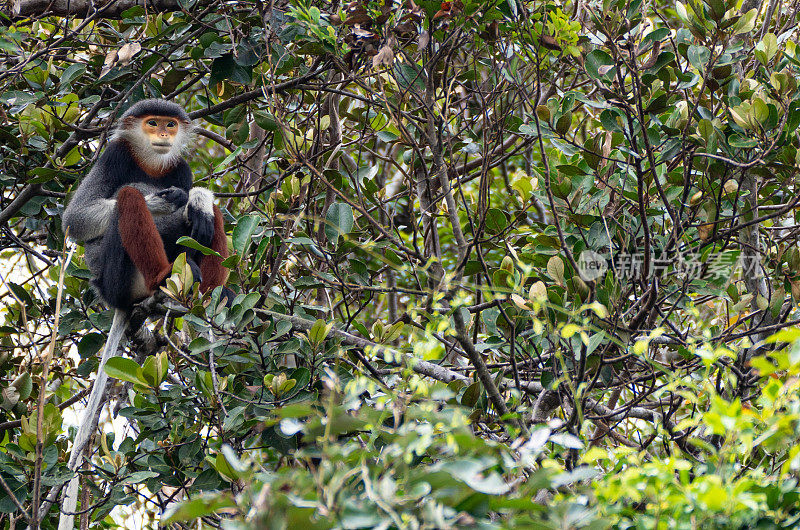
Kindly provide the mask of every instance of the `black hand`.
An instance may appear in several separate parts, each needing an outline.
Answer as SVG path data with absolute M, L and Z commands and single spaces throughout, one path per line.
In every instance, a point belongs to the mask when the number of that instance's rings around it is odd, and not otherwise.
M 188 194 L 184 189 L 172 186 L 174 187 L 167 188 L 156 193 L 157 196 L 170 203 L 177 209 L 185 206 L 188 201 Z
M 193 207 L 191 203 L 187 208 L 187 215 L 189 223 L 191 227 L 191 237 L 200 244 L 210 248 L 212 243 L 214 232 L 214 219 L 213 215 Z

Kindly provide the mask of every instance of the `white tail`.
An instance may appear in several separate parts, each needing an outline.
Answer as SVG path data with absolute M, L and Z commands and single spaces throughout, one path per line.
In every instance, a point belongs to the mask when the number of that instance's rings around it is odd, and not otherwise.
M 127 312 L 117 309 L 114 314 L 113 320 L 107 341 L 103 350 L 95 381 L 77 432 L 68 464 L 70 470 L 75 471 L 80 465 L 82 456 L 92 434 L 97 428 L 101 407 L 101 400 L 106 388 L 108 377 L 104 370 L 107 360 L 116 352 L 123 337 L 128 321 L 128 316 Z M 79 476 L 77 475 L 69 481 L 62 503 L 58 530 L 74 530 L 74 514 L 76 510 L 79 484 Z

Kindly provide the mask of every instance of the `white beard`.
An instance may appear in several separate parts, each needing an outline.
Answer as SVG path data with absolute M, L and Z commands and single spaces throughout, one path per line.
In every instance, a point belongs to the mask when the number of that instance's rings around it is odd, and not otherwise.
M 172 145 L 168 152 L 162 154 L 155 151 L 148 138 L 137 129 L 117 128 L 112 136 L 112 140 L 122 139 L 129 143 L 138 162 L 148 170 L 158 173 L 164 173 L 178 164 L 193 138 L 193 124 L 188 125 L 181 123 Z

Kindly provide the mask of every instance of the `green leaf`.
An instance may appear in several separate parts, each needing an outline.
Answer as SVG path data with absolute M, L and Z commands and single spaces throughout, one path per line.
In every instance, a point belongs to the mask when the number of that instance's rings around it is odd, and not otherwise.
M 162 94 L 168 94 L 176 90 L 181 82 L 189 74 L 189 70 L 180 68 L 173 68 L 165 73 L 162 83 Z
M 30 395 L 32 391 L 33 385 L 32 378 L 28 372 L 24 372 L 16 377 L 14 381 L 10 385 L 17 390 L 19 396 L 19 400 L 22 401 L 26 400 Z
M 230 162 L 240 155 L 243 151 L 242 147 L 238 147 L 227 156 L 215 167 L 213 171 L 216 172 L 221 171 L 227 168 L 230 164 Z
M 613 77 L 613 68 L 607 70 L 602 67 L 609 67 L 614 65 L 613 58 L 606 52 L 602 50 L 596 49 L 587 54 L 585 61 L 585 66 L 587 74 L 591 77 L 596 79 Z M 602 68 L 603 73 L 600 73 Z
M 768 337 L 764 342 L 768 344 L 773 344 L 778 342 L 782 342 L 793 343 L 799 339 L 800 339 L 800 328 L 794 327 L 790 328 L 784 329 Z
M 251 242 L 252 236 L 256 229 L 261 217 L 252 214 L 241 217 L 238 221 L 233 231 L 232 236 L 233 247 L 235 252 L 240 255 L 244 255 L 249 247 Z
M 317 348 L 321 345 L 327 336 L 332 326 L 333 325 L 327 324 L 323 319 L 318 319 L 313 325 L 309 331 L 309 339 L 312 345 Z
M 302 367 L 294 370 L 290 376 L 290 378 L 296 381 L 296 386 L 299 389 L 304 388 L 309 383 L 311 376 L 311 372 L 306 368 Z
M 38 182 L 43 182 L 54 179 L 59 173 L 59 171 L 52 168 L 38 167 L 29 171 L 29 175 L 36 177 L 39 177 L 35 180 Z
M 479 399 L 482 391 L 481 386 L 479 382 L 473 382 L 465 391 L 461 398 L 461 403 L 462 405 L 470 408 L 475 406 Z
M 763 125 L 769 117 L 769 110 L 765 102 L 760 98 L 753 98 L 751 110 L 752 108 L 753 115 L 757 122 Z
M 647 43 L 661 41 L 667 37 L 670 33 L 670 28 L 659 28 L 654 30 L 649 33 L 642 39 L 641 46 L 644 47 Z
M 294 388 L 297 383 L 297 381 L 293 379 L 288 379 L 279 386 L 277 395 L 283 396 Z
M 74 80 L 84 74 L 86 69 L 85 65 L 80 63 L 74 63 L 67 67 L 64 71 L 60 77 L 59 82 L 60 86 L 66 86 Z
M 591 355 L 597 348 L 606 339 L 606 335 L 604 331 L 600 331 L 589 338 L 586 350 L 586 355 Z
M 232 53 L 228 53 L 213 60 L 211 67 L 211 73 L 208 85 L 213 86 L 222 81 L 228 79 L 236 83 L 248 85 L 252 82 L 251 76 L 252 68 L 237 64 Z
M 382 142 L 389 143 L 394 142 L 400 139 L 398 135 L 390 131 L 382 130 L 376 133 L 378 137 Z
M 730 146 L 738 148 L 752 148 L 757 146 L 758 142 L 754 139 L 748 138 L 737 134 L 733 134 L 728 138 L 728 142 Z
M 219 253 L 209 248 L 202 245 L 196 241 L 192 238 L 187 236 L 182 236 L 177 240 L 177 244 L 178 244 L 191 249 L 197 250 L 204 255 L 209 256 L 209 255 L 214 256 L 219 258 L 223 257 Z
M 711 53 L 709 49 L 703 46 L 690 45 L 687 52 L 687 57 L 690 63 L 700 72 L 704 72 Z
M 508 226 L 508 221 L 505 213 L 499 209 L 491 208 L 486 213 L 485 222 L 485 226 L 488 232 L 496 234 L 503 231 Z
M 163 381 L 166 376 L 168 371 L 169 365 L 168 357 L 166 353 L 162 351 L 156 355 L 157 379 L 159 384 Z
M 12 282 L 8 282 L 8 287 L 12 292 L 15 299 L 29 308 L 36 305 L 28 292 L 25 288 L 18 284 Z
M 232 508 L 236 507 L 236 503 L 228 493 L 212 493 L 201 495 L 187 501 L 169 507 L 164 514 L 164 519 L 162 524 L 166 525 L 168 524 L 187 521 L 192 521 L 205 516 L 213 514 L 218 511 L 225 508 Z
M 130 474 L 123 480 L 122 484 L 137 484 L 142 482 L 148 479 L 160 476 L 160 473 L 153 471 L 138 471 Z
M 235 430 L 243 424 L 245 420 L 244 411 L 244 407 L 236 407 L 228 411 L 223 423 L 223 430 L 227 432 L 228 431 Z
M 703 139 L 707 144 L 713 133 L 714 129 L 711 121 L 707 119 L 701 119 L 698 123 L 698 132 Z
M 654 65 L 647 70 L 652 73 L 656 73 L 660 71 L 663 67 L 672 63 L 675 61 L 675 54 L 671 52 L 667 51 L 662 51 L 658 56 Z
M 758 14 L 758 10 L 754 8 L 750 10 L 737 21 L 732 30 L 734 35 L 743 33 L 747 33 L 753 30 L 755 25 L 756 18 Z
M 154 356 L 149 356 L 145 361 L 141 369 L 142 374 L 144 378 L 147 382 L 149 386 L 156 387 L 160 382 L 158 378 L 158 370 L 156 366 L 156 360 Z
M 78 345 L 78 352 L 81 358 L 85 359 L 98 353 L 103 346 L 106 337 L 99 333 L 89 333 L 83 337 L 82 337 Z
M 484 463 L 475 459 L 465 459 L 454 460 L 441 464 L 440 468 L 458 480 L 464 483 L 474 490 L 483 493 L 491 495 L 500 495 L 509 491 L 510 487 L 497 472 L 487 470 Z
M 349 234 L 353 228 L 354 224 L 354 219 L 352 207 L 348 204 L 344 203 L 333 203 L 330 207 L 327 213 L 326 218 L 325 234 L 329 241 L 336 245 L 340 236 Z
M 189 350 L 192 355 L 198 355 L 210 349 L 213 345 L 206 337 L 202 336 L 196 338 L 189 343 Z
M 130 359 L 122 357 L 111 357 L 107 362 L 104 369 L 107 374 L 111 377 L 136 384 L 140 384 L 144 386 L 150 386 L 140 375 L 141 371 L 141 367 L 134 361 Z
M 548 261 L 546 269 L 549 276 L 555 280 L 560 284 L 564 284 L 564 264 L 561 258 L 557 256 L 552 256 Z
M 273 411 L 276 416 L 280 418 L 303 418 L 313 414 L 315 410 L 311 405 L 298 403 L 297 404 L 287 405 Z
M 777 39 L 776 35 L 772 33 L 767 33 L 762 40 L 756 47 L 757 50 L 763 50 L 764 54 L 766 57 L 767 61 L 771 60 L 776 54 L 778 50 L 778 46 Z
M 397 61 L 394 62 L 394 73 L 399 89 L 404 92 L 408 91 L 413 87 L 419 92 L 424 92 L 425 88 L 425 74 L 416 64 Z
M 258 110 L 253 112 L 253 117 L 257 125 L 266 131 L 270 132 L 274 132 L 281 128 L 275 117 L 270 113 L 262 110 Z
M 80 151 L 77 146 L 71 150 L 64 156 L 63 161 L 63 166 L 72 166 L 78 164 L 80 161 L 82 156 Z
M 386 330 L 384 336 L 384 342 L 390 343 L 398 339 L 403 330 L 405 326 L 404 322 L 400 321 L 395 323 Z
M 235 268 L 241 260 L 241 256 L 238 254 L 233 254 L 229 256 L 229 257 L 222 261 L 221 266 L 228 268 Z

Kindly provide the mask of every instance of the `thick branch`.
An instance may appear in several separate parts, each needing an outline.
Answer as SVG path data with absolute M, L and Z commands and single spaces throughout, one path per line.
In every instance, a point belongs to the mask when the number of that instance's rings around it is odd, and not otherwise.
M 213 106 L 188 113 L 192 120 L 221 112 L 239 105 L 269 94 L 277 94 L 296 87 L 314 78 L 329 68 L 328 64 L 318 68 L 314 65 L 309 72 L 297 78 L 288 80 L 283 82 L 265 86 L 233 96 L 222 102 Z
M 12 10 L 13 17 L 21 17 L 41 15 L 45 14 L 59 16 L 88 16 L 93 12 L 107 5 L 102 14 L 103 18 L 118 18 L 125 11 L 137 5 L 146 6 L 148 10 L 158 12 L 179 11 L 183 10 L 178 0 L 111 0 L 107 2 L 95 2 L 91 0 L 15 0 Z
M 491 402 L 499 414 L 503 416 L 507 415 L 509 411 L 504 400 L 493 380 L 490 372 L 480 353 L 476 349 L 472 342 L 469 338 L 466 324 L 459 308 L 453 312 L 453 318 L 455 326 L 456 338 L 461 345 L 476 370 L 477 374 L 487 393 Z
M 433 363 L 418 359 L 411 355 L 351 334 L 334 328 L 329 332 L 338 337 L 346 344 L 379 352 L 389 353 L 393 359 L 405 359 L 411 369 L 420 374 L 447 383 L 456 380 L 471 382 L 468 377 Z M 303 318 L 267 310 L 256 309 L 258 313 L 272 318 L 289 322 L 294 328 L 305 331 L 309 331 L 315 322 Z
M 41 184 L 32 184 L 26 186 L 11 202 L 7 207 L 0 212 L 0 226 L 5 225 L 11 218 L 15 216 L 20 209 L 41 190 Z

